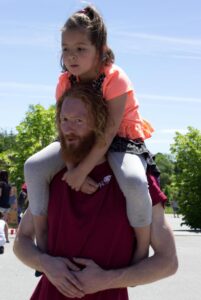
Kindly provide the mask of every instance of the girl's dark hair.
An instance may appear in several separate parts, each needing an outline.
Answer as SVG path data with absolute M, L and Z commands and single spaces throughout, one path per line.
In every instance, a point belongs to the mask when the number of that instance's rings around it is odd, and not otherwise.
M 88 6 L 82 10 L 75 12 L 65 23 L 62 29 L 62 32 L 65 32 L 67 30 L 83 30 L 87 32 L 89 36 L 89 38 L 91 42 L 96 48 L 99 53 L 100 61 L 101 59 L 101 64 L 106 65 L 113 63 L 115 58 L 114 55 L 113 51 L 108 47 L 107 42 L 107 31 L 106 27 L 102 18 L 98 12 L 95 8 L 91 6 Z M 62 71 L 66 71 L 67 70 L 63 62 L 63 58 L 61 55 L 61 63 Z
M 0 181 L 4 181 L 4 182 L 8 183 L 8 172 L 5 170 L 1 170 L 0 173 Z

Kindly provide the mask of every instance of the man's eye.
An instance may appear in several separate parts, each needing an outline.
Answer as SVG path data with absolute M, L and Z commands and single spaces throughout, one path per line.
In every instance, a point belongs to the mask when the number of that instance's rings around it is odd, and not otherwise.
M 70 50 L 67 48 L 62 48 L 62 52 L 68 52 Z
M 63 117 L 61 117 L 60 121 L 63 122 L 67 122 L 69 120 L 67 118 Z
M 76 123 L 78 124 L 82 124 L 83 122 L 83 120 L 81 119 L 76 119 Z

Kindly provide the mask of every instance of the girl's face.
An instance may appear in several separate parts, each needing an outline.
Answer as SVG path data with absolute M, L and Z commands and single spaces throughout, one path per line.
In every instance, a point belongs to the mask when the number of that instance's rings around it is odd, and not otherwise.
M 79 76 L 81 80 L 87 80 L 95 78 L 97 74 L 98 65 L 99 61 L 98 57 L 99 57 L 96 47 L 92 44 L 86 32 L 77 30 L 67 30 L 62 33 L 62 50 L 63 60 L 64 64 L 70 73 L 76 76 Z

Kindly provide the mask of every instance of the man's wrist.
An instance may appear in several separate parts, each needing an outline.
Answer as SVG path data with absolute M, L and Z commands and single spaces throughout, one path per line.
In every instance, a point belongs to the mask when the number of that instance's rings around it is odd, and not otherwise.
M 125 287 L 123 283 L 123 279 L 124 269 L 120 269 L 116 270 L 110 270 L 106 271 L 105 276 L 105 281 L 106 289 L 110 289 L 121 288 Z
M 39 271 L 45 273 L 46 273 L 48 265 L 49 265 L 51 257 L 48 254 L 44 253 L 40 253 L 38 256 L 38 264 L 37 271 Z

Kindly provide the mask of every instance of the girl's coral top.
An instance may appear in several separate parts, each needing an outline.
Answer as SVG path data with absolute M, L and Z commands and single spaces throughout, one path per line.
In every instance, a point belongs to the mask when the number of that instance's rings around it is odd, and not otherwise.
M 139 104 L 137 99 L 136 99 L 134 90 L 131 82 L 128 77 L 122 69 L 114 64 L 112 64 L 103 68 L 103 72 L 105 76 L 102 86 L 102 90 L 103 96 L 106 101 L 110 101 L 115 98 L 124 94 L 127 93 L 127 99 L 125 109 L 121 123 L 117 134 L 122 137 L 134 140 L 140 138 L 143 140 L 149 138 L 154 130 L 150 123 L 145 120 L 140 116 L 139 109 Z M 71 75 L 68 71 L 60 75 L 56 90 L 56 99 L 59 100 L 63 93 L 70 88 L 71 84 L 69 78 Z

